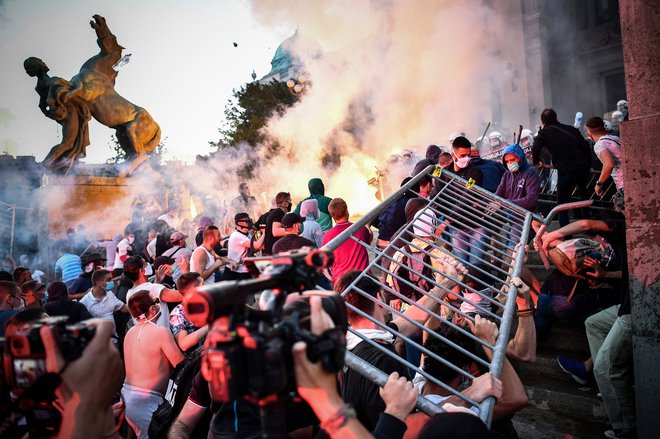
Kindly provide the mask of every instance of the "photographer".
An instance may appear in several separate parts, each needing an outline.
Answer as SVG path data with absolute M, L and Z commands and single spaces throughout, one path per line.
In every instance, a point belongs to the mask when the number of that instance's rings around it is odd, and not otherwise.
M 43 326 L 40 331 L 46 354 L 46 367 L 48 372 L 60 375 L 62 381 L 56 392 L 62 404 L 63 410 L 61 427 L 57 437 L 61 439 L 86 438 L 120 438 L 116 433 L 112 410 L 112 399 L 120 387 L 124 377 L 123 368 L 118 352 L 110 340 L 114 330 L 113 322 L 101 320 L 88 320 L 89 324 L 95 327 L 96 333 L 80 358 L 67 365 L 58 346 L 52 327 Z
M 228 243 L 228 259 L 233 262 L 234 267 L 226 266 L 224 273 L 223 280 L 232 280 L 251 279 L 252 277 L 248 271 L 248 269 L 243 262 L 251 250 L 253 252 L 262 249 L 264 244 L 265 234 L 263 234 L 257 239 L 251 234 L 254 228 L 254 224 L 247 213 L 239 213 L 233 218 L 236 225 L 235 231 L 230 235 Z

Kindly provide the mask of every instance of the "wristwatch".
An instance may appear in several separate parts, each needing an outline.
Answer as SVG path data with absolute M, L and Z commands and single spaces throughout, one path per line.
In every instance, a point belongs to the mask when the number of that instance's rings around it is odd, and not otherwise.
M 596 186 L 601 186 L 604 184 L 598 181 L 595 185 Z

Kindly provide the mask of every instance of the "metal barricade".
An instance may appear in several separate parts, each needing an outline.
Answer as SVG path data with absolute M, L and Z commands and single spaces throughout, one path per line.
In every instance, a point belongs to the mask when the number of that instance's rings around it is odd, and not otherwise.
M 356 241 L 371 254 L 369 266 L 340 294 L 360 294 L 385 311 L 414 325 L 424 338 L 431 337 L 466 356 L 492 372 L 495 377 L 500 377 L 515 311 L 517 290 L 510 280 L 520 275 L 533 219 L 542 222 L 541 218 L 451 173 L 429 166 L 384 202 L 348 228 L 323 248 L 332 251 L 348 240 Z M 396 233 L 385 248 L 379 249 L 370 242 L 364 242 L 353 236 L 356 231 L 369 224 L 404 192 L 411 190 L 423 176 L 431 176 L 435 185 L 434 194 L 416 216 Z M 377 282 L 381 290 L 411 307 L 422 309 L 443 328 L 448 328 L 493 353 L 491 361 L 448 340 L 442 333 L 410 318 L 408 314 L 358 288 L 359 281 L 367 276 Z M 372 340 L 353 327 L 350 332 L 441 388 L 479 408 L 481 419 L 489 426 L 495 401 L 492 397 L 479 403 Z M 472 374 L 455 366 L 428 349 L 416 338 L 405 335 L 347 302 L 348 309 L 373 323 L 374 327 L 388 332 L 469 380 L 475 379 Z M 499 334 L 495 344 L 491 345 L 477 338 L 460 321 L 475 322 L 475 312 L 499 324 Z M 368 363 L 349 352 L 346 359 L 349 366 L 382 387 L 387 377 Z M 442 410 L 420 395 L 417 407 L 429 415 Z M 462 278 L 446 266 L 456 258 L 471 271 Z M 402 294 L 394 285 L 407 285 L 420 300 Z M 420 280 L 425 281 L 429 288 L 420 288 Z M 433 304 L 433 309 L 422 306 L 420 302 Z M 460 295 L 457 290 L 468 293 L 470 298 Z M 455 287 L 444 286 L 448 279 Z
M 586 186 L 588 194 L 590 194 L 589 199 L 594 201 L 592 209 L 613 209 L 613 198 L 616 192 L 616 187 L 612 179 L 608 179 L 603 189 L 603 196 L 600 197 L 595 194 L 595 187 L 600 175 L 600 170 L 591 170 L 589 179 Z M 557 187 L 558 177 L 557 170 L 553 168 L 542 168 L 539 172 L 541 183 L 539 193 L 539 203 L 547 205 L 556 205 L 557 201 Z M 579 201 L 579 194 L 576 187 L 571 194 L 574 201 Z

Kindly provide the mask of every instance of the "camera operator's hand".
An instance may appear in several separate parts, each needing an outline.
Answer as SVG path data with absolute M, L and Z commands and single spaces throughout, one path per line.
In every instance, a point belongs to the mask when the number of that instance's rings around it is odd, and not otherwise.
M 384 387 L 379 390 L 380 395 L 385 403 L 386 407 L 384 412 L 399 419 L 404 422 L 406 418 L 414 408 L 416 403 L 418 392 L 411 381 L 404 377 L 400 377 L 397 372 L 393 372 L 389 377 Z
M 111 321 L 94 319 L 88 322 L 96 327 L 96 334 L 84 351 L 81 357 L 67 366 L 53 335 L 53 329 L 47 326 L 42 327 L 40 331 L 46 354 L 46 367 L 48 372 L 61 373 L 62 382 L 58 390 L 64 403 L 64 413 L 59 438 L 74 438 L 105 437 L 113 429 L 114 425 L 111 407 L 113 397 L 119 390 L 124 378 L 124 369 L 117 350 L 110 340 L 115 327 Z

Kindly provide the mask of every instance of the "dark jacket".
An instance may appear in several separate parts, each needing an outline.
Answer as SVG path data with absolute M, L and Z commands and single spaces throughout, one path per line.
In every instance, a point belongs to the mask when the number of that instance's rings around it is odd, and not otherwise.
M 483 174 L 483 180 L 481 187 L 491 192 L 495 192 L 496 191 L 505 172 L 505 167 L 500 163 L 494 160 L 487 160 L 480 157 L 475 157 L 470 160 Z
M 507 146 L 504 150 L 502 156 L 503 164 L 505 155 L 509 154 L 513 154 L 520 158 L 520 168 L 515 172 L 506 171 L 505 174 L 496 190 L 495 194 L 510 201 L 519 206 L 527 210 L 532 211 L 536 210 L 536 205 L 539 194 L 540 182 L 540 178 L 537 172 L 527 162 L 523 149 L 519 145 L 516 144 Z
M 570 173 L 575 171 L 582 172 L 590 168 L 591 158 L 591 152 L 589 144 L 579 131 L 571 126 L 557 123 L 555 124 L 547 125 L 541 130 L 536 138 L 532 149 L 533 155 L 533 160 L 535 164 L 539 163 L 541 150 L 544 146 L 550 152 L 554 168 L 556 168 L 559 174 L 563 174 Z
M 427 148 L 425 158 L 420 161 L 416 164 L 411 176 L 415 176 L 416 175 L 427 167 L 432 164 L 437 166 L 439 157 L 442 151 L 438 146 L 434 145 L 429 145 Z

